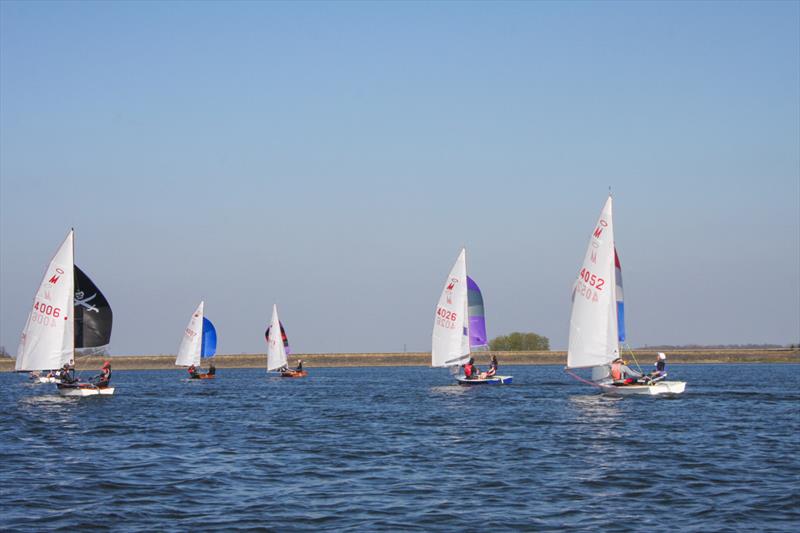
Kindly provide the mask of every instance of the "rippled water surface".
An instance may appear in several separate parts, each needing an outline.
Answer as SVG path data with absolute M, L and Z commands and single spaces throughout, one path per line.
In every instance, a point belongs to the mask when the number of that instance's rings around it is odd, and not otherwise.
M 217 381 L 185 382 L 181 371 L 119 371 L 114 373 L 115 397 L 59 398 L 52 385 L 28 385 L 23 375 L 0 374 L 0 530 L 112 528 L 117 531 L 276 530 L 316 529 L 366 531 L 548 529 L 627 530 L 796 530 L 800 527 L 800 365 L 672 365 L 671 378 L 688 380 L 687 392 L 679 398 L 608 398 L 565 376 L 560 367 L 526 366 L 504 367 L 516 380 L 512 386 L 466 388 L 452 385 L 446 370 L 423 368 L 310 369 L 310 378 L 293 380 L 268 377 L 260 370 L 219 370 Z

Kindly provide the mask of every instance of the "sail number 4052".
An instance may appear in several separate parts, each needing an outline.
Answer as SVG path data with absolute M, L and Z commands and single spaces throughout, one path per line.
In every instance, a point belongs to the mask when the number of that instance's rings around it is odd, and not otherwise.
M 448 329 L 455 329 L 455 323 L 458 317 L 456 312 L 450 311 L 442 307 L 438 307 L 436 313 L 437 317 L 436 321 L 438 325 Z
M 605 283 L 605 280 L 593 274 L 586 268 L 582 268 L 579 274 L 579 278 L 593 287 L 598 291 L 601 291 Z

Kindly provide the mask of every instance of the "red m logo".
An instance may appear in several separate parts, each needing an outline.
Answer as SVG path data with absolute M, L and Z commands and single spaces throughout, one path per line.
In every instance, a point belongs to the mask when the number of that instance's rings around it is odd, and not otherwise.
M 56 284 L 59 279 L 59 275 L 55 275 L 50 278 L 49 283 L 54 284 Z
M 600 238 L 601 234 L 602 234 L 603 228 L 601 227 L 597 227 L 594 232 L 593 235 L 595 238 Z

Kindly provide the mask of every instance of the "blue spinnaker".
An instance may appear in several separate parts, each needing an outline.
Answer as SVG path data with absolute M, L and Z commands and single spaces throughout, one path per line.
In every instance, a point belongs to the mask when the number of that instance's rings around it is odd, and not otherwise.
M 488 341 L 487 337 L 482 294 L 478 286 L 473 279 L 467 276 L 468 300 L 469 330 L 470 349 L 483 349 L 488 348 Z
M 618 326 L 618 338 L 619 342 L 624 342 L 626 337 L 624 314 L 624 301 L 623 286 L 621 266 L 617 252 L 615 247 L 614 251 L 615 261 L 615 276 L 617 312 Z
M 203 320 L 202 336 L 201 357 L 204 358 L 212 357 L 216 354 L 217 337 L 215 328 L 211 321 L 204 317 Z

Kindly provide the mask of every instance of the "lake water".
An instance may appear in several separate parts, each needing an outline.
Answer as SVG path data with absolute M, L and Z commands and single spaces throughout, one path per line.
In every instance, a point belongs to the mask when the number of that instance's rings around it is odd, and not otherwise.
M 502 368 L 516 380 L 511 386 L 466 388 L 452 385 L 446 370 L 411 367 L 398 368 L 310 369 L 310 378 L 293 380 L 267 377 L 262 370 L 219 370 L 217 381 L 184 382 L 182 370 L 114 372 L 115 397 L 60 398 L 52 385 L 28 385 L 24 375 L 0 374 L 0 530 L 112 528 L 116 531 L 291 530 L 377 531 L 544 530 L 799 530 L 800 520 L 800 365 L 671 365 L 671 378 L 689 381 L 685 395 L 674 398 L 608 398 L 566 376 L 560 366 L 519 366 Z

